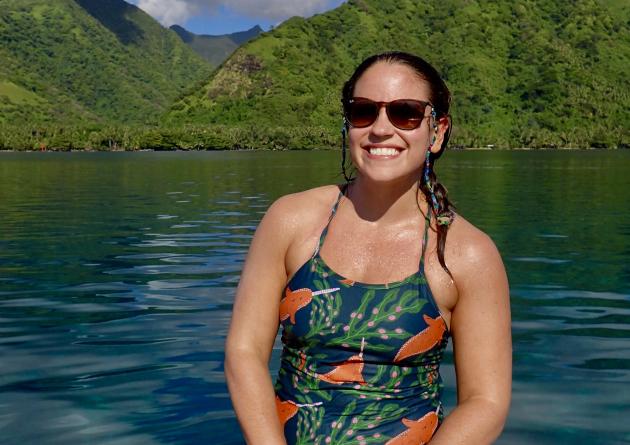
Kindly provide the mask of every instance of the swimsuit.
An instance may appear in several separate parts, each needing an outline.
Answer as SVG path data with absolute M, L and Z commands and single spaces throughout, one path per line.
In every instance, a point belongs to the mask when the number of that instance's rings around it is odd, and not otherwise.
M 318 246 L 311 258 L 295 273 L 286 286 L 279 310 L 283 347 L 280 369 L 275 387 L 277 412 L 288 444 L 327 445 L 354 444 L 421 445 L 429 441 L 442 420 L 441 398 L 442 386 L 439 367 L 449 336 L 449 332 L 430 291 L 424 272 L 424 259 L 431 213 L 427 211 L 419 271 L 403 280 L 385 284 L 365 284 L 344 278 L 327 266 L 319 253 L 344 191 L 342 190 L 333 208 L 328 222 L 320 237 Z

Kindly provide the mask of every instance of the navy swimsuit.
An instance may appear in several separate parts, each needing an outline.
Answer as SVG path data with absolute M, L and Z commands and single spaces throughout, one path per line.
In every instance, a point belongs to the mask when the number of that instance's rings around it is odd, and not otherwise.
M 424 274 L 424 258 L 430 221 L 430 211 L 426 218 L 419 271 L 403 280 L 385 284 L 366 284 L 349 280 L 329 268 L 319 254 L 330 225 L 343 194 L 343 189 L 332 209 L 331 215 L 314 254 L 295 274 L 286 286 L 280 307 L 283 349 L 279 374 L 275 387 L 277 410 L 288 444 L 357 444 L 420 445 L 429 442 L 442 419 L 440 399 L 442 387 L 439 367 L 449 336 L 449 332 L 434 300 Z

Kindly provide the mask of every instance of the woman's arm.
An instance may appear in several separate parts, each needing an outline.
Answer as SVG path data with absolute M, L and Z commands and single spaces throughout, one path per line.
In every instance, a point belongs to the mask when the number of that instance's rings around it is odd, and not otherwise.
M 508 282 L 501 258 L 492 241 L 484 234 L 474 229 L 467 236 L 466 247 L 452 257 L 454 261 L 451 269 L 458 292 L 458 300 L 452 312 L 451 321 L 457 382 L 458 405 L 447 417 L 431 441 L 429 445 L 480 445 L 493 443 L 502 431 L 509 408 L 511 393 L 512 349 Z
M 252 241 L 237 290 L 230 327 L 226 343 L 225 373 L 232 401 L 247 444 L 285 444 L 284 435 L 276 413 L 275 397 L 268 364 L 279 323 L 278 315 L 280 298 L 287 279 L 285 256 L 292 237 L 293 225 L 289 216 L 291 198 L 284 197 L 277 201 L 269 209 L 259 226 Z

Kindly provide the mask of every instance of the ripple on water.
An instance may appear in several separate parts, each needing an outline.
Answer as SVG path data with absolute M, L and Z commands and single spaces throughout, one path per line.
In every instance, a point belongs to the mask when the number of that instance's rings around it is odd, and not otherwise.
M 544 257 L 511 257 L 510 260 L 520 262 L 536 263 L 547 264 L 564 264 L 572 262 L 568 259 L 550 258 Z
M 558 234 L 545 233 L 541 233 L 541 234 L 536 235 L 541 238 L 560 239 L 568 238 L 568 235 Z
M 619 393 L 619 385 L 626 386 L 630 381 L 630 328 L 630 296 L 622 293 L 589 291 L 554 287 L 528 286 L 512 290 L 514 353 L 514 399 L 518 401 L 518 406 L 513 405 L 510 416 L 519 419 L 519 429 L 528 430 L 536 443 L 558 443 L 556 438 L 539 438 L 536 432 L 547 429 L 571 429 L 571 435 L 565 431 L 562 437 L 574 437 L 566 443 L 588 444 L 595 443 L 614 443 L 616 437 L 621 444 L 625 430 L 611 413 L 623 412 L 629 408 L 628 397 Z M 591 432 L 602 429 L 609 432 L 605 440 Z M 511 444 L 509 433 L 501 443 Z

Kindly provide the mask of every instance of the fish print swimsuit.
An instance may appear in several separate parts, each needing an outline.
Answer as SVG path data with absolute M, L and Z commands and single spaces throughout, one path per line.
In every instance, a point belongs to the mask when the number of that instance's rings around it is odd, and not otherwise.
M 328 267 L 319 254 L 335 212 L 344 193 L 342 189 L 312 257 L 295 273 L 286 286 L 279 310 L 283 347 L 280 367 L 275 387 L 277 412 L 288 444 L 332 445 L 351 444 L 422 445 L 430 440 L 442 420 L 441 398 L 442 386 L 439 367 L 449 336 L 448 328 L 437 307 L 424 274 L 424 258 L 430 221 L 430 211 L 426 217 L 419 271 L 403 280 L 384 284 L 365 284 L 344 278 Z

